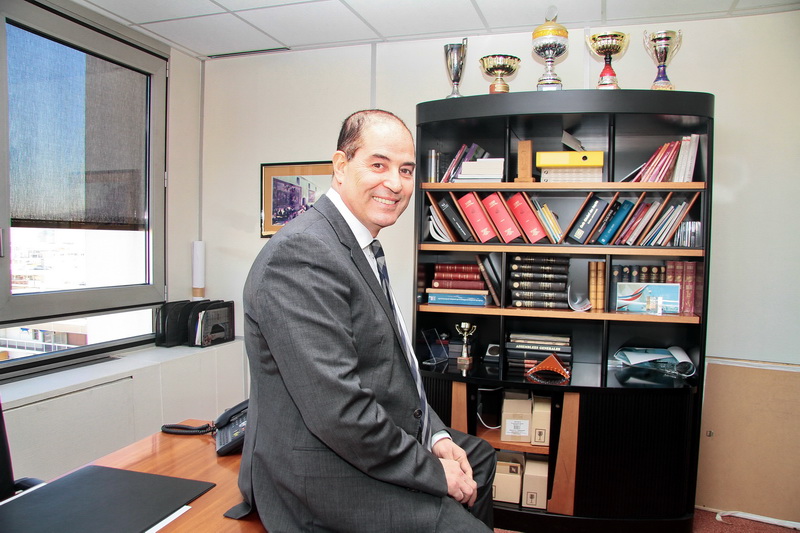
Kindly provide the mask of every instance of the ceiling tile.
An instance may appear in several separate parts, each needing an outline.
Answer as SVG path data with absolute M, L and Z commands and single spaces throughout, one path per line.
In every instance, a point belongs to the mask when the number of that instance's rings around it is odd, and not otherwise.
M 215 2 L 232 11 L 276 6 L 301 3 L 309 3 L 308 0 L 215 0 Z
M 278 48 L 285 45 L 265 35 L 232 14 L 222 14 L 141 25 L 151 31 L 200 54 L 208 56 L 212 55 Z
M 657 20 L 662 17 L 673 17 L 677 15 L 687 16 L 692 19 L 692 15 L 713 13 L 726 14 L 735 0 L 671 0 L 667 2 L 660 0 L 638 0 L 634 2 L 627 0 L 606 0 L 607 20 L 649 19 Z
M 132 22 L 141 23 L 225 12 L 223 9 L 208 0 L 87 0 L 86 5 L 93 4 Z
M 759 8 L 761 8 L 767 11 L 769 7 L 786 6 L 800 6 L 800 0 L 739 0 L 735 6 L 735 11 L 744 10 L 749 10 Z
M 384 37 L 392 37 L 463 31 L 486 31 L 485 25 L 469 0 L 439 0 L 435 1 L 403 0 L 395 0 L 391 2 L 377 2 L 373 0 L 347 0 L 347 4 L 357 12 Z
M 487 22 L 495 29 L 514 27 L 530 27 L 531 31 L 541 24 L 545 22 L 545 14 L 548 7 L 554 4 L 553 0 L 476 0 L 478 6 L 486 18 Z M 565 25 L 581 23 L 595 23 L 601 20 L 601 4 L 596 0 L 574 0 L 559 4 L 557 22 Z
M 292 47 L 315 45 L 315 44 L 356 42 L 375 39 L 379 36 L 350 11 L 338 1 L 329 0 L 310 4 L 296 4 L 239 12 L 238 15 L 270 35 Z

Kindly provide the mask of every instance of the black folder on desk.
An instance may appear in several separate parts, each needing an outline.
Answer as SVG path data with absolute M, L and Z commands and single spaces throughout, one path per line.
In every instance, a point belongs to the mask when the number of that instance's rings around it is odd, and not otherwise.
M 145 531 L 215 486 L 213 483 L 90 465 L 22 495 L 0 506 L 0 531 L 16 531 L 30 533 L 91 533 L 95 532 L 136 533 Z

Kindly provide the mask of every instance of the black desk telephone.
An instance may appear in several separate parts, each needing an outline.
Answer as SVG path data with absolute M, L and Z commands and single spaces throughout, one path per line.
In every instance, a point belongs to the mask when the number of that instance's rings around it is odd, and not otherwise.
M 247 416 L 248 400 L 246 400 L 223 412 L 214 423 L 217 430 L 215 436 L 216 440 L 217 454 L 221 456 L 242 451 L 247 420 Z
M 188 426 L 180 424 L 167 424 L 162 426 L 161 430 L 165 433 L 183 435 L 198 435 L 210 433 L 214 434 L 216 443 L 216 453 L 220 456 L 236 453 L 242 450 L 247 422 L 247 411 L 249 399 L 244 401 L 225 411 L 212 423 L 199 426 Z

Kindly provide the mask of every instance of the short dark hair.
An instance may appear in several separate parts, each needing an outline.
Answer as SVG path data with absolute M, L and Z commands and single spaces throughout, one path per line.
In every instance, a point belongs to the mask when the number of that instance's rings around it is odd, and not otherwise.
M 343 123 L 340 131 L 337 146 L 337 151 L 341 151 L 345 154 L 348 161 L 352 159 L 355 153 L 361 145 L 363 132 L 366 126 L 375 121 L 384 120 L 395 120 L 408 130 L 408 128 L 402 119 L 390 112 L 378 109 L 369 109 L 355 112 L 346 118 Z

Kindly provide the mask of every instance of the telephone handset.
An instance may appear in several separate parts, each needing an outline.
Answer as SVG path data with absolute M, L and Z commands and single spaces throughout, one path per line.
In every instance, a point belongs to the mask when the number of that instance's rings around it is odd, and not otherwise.
M 214 422 L 200 426 L 190 426 L 179 424 L 166 424 L 161 427 L 162 432 L 181 435 L 199 435 L 211 433 L 215 436 L 217 456 L 227 455 L 241 451 L 244 441 L 244 437 L 247 421 L 247 411 L 249 400 L 244 400 L 235 406 L 224 411 Z
M 216 441 L 217 455 L 227 455 L 241 451 L 244 441 L 244 437 L 247 421 L 247 411 L 249 399 L 244 401 L 225 411 L 218 417 L 214 424 L 217 430 L 215 435 Z

